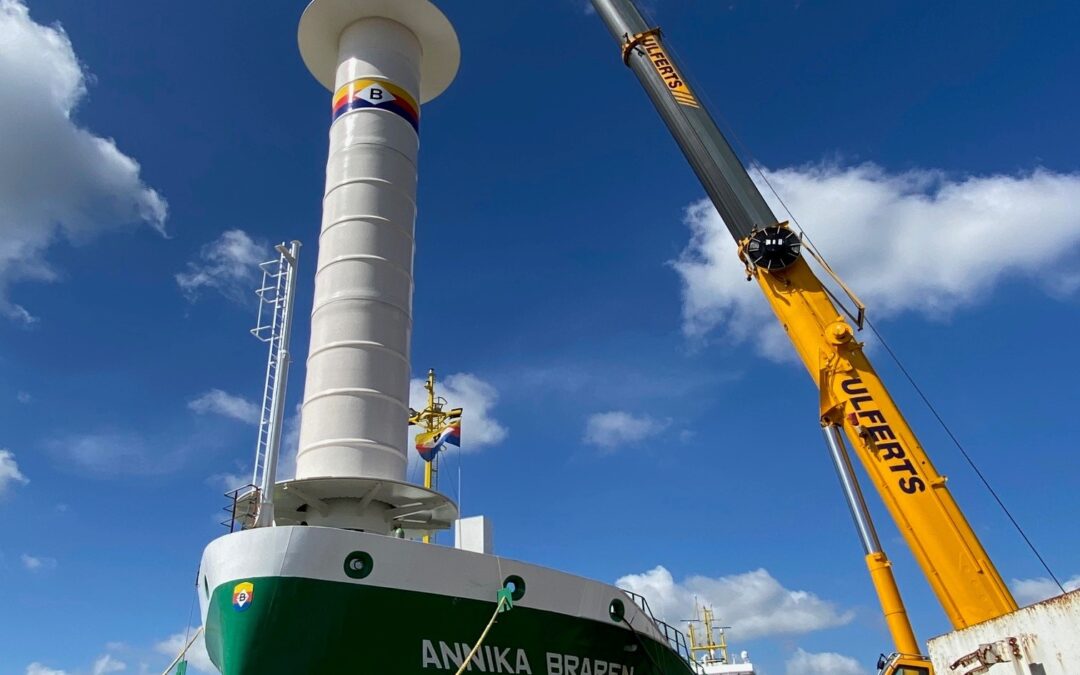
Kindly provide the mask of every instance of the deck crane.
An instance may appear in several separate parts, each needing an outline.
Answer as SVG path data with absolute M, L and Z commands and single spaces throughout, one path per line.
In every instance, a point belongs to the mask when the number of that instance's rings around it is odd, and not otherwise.
M 1038 648 L 1057 649 L 1057 633 L 1072 635 L 1080 617 L 1080 595 L 1068 595 L 1069 624 L 1046 628 L 1026 610 L 1021 610 L 955 501 L 865 354 L 852 325 L 862 328 L 865 308 L 816 251 L 786 223 L 777 219 L 664 43 L 660 30 L 646 22 L 632 0 L 592 0 L 593 6 L 619 44 L 622 59 L 640 81 L 730 231 L 750 279 L 756 280 L 819 390 L 821 427 L 866 555 L 865 560 L 896 650 L 877 664 L 882 675 L 929 675 L 935 671 L 982 674 L 998 662 L 1028 660 L 1031 674 L 1059 672 L 1038 661 Z M 954 632 L 933 641 L 926 657 L 914 635 L 888 559 L 879 542 L 844 441 L 846 436 L 953 625 Z M 807 263 L 808 253 L 841 290 L 834 295 Z M 1003 619 L 1001 640 L 970 644 Z M 1075 638 L 1065 637 L 1072 649 L 1069 672 L 1080 672 Z M 1022 647 L 1020 635 L 1033 638 L 1040 647 Z M 967 639 L 971 653 L 957 653 Z M 942 655 L 934 654 L 934 643 L 940 641 Z M 967 630 L 978 625 L 983 632 Z

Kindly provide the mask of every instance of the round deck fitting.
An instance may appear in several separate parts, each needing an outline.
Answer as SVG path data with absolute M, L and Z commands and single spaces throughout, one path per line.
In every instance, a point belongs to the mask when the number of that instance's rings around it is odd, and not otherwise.
M 460 62 L 460 47 L 455 30 L 445 15 L 428 0 L 312 0 L 302 15 L 298 30 L 298 43 L 304 63 L 319 82 L 330 91 L 334 91 L 336 71 L 338 66 L 339 38 L 346 28 L 357 21 L 369 18 L 385 18 L 402 24 L 416 35 L 422 48 L 420 95 L 421 104 L 438 97 L 450 84 L 456 75 Z

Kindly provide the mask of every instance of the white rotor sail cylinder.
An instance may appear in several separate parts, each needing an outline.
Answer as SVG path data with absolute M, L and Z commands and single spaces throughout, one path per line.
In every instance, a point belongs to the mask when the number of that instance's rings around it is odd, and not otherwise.
M 332 477 L 373 477 L 404 481 L 407 463 L 406 448 L 410 368 L 409 351 L 412 317 L 414 232 L 417 167 L 421 45 L 415 34 L 400 23 L 379 17 L 362 19 L 346 27 L 340 36 L 327 173 L 297 466 L 297 478 Z

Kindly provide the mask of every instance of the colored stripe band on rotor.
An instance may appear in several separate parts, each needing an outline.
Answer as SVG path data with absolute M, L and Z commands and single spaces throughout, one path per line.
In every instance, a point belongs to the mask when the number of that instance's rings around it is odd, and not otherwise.
M 412 96 L 402 88 L 386 80 L 371 78 L 354 80 L 340 87 L 334 95 L 332 110 L 332 123 L 345 114 L 352 111 L 373 108 L 389 111 L 403 118 L 418 132 L 420 107 Z

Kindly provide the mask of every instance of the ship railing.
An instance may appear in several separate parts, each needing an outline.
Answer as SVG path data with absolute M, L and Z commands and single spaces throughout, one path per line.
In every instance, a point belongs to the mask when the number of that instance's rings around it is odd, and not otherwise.
M 228 529 L 230 533 L 240 530 L 250 529 L 254 527 L 257 515 L 256 510 L 260 501 L 260 488 L 253 484 L 249 484 L 225 493 L 225 497 L 228 501 L 223 511 L 229 515 L 220 524 Z M 248 494 L 253 494 L 253 498 L 248 498 Z
M 652 622 L 663 635 L 669 647 L 691 667 L 696 673 L 704 673 L 703 668 L 692 658 L 686 637 L 680 630 L 655 616 L 652 611 L 646 598 L 639 594 L 622 589 Z

